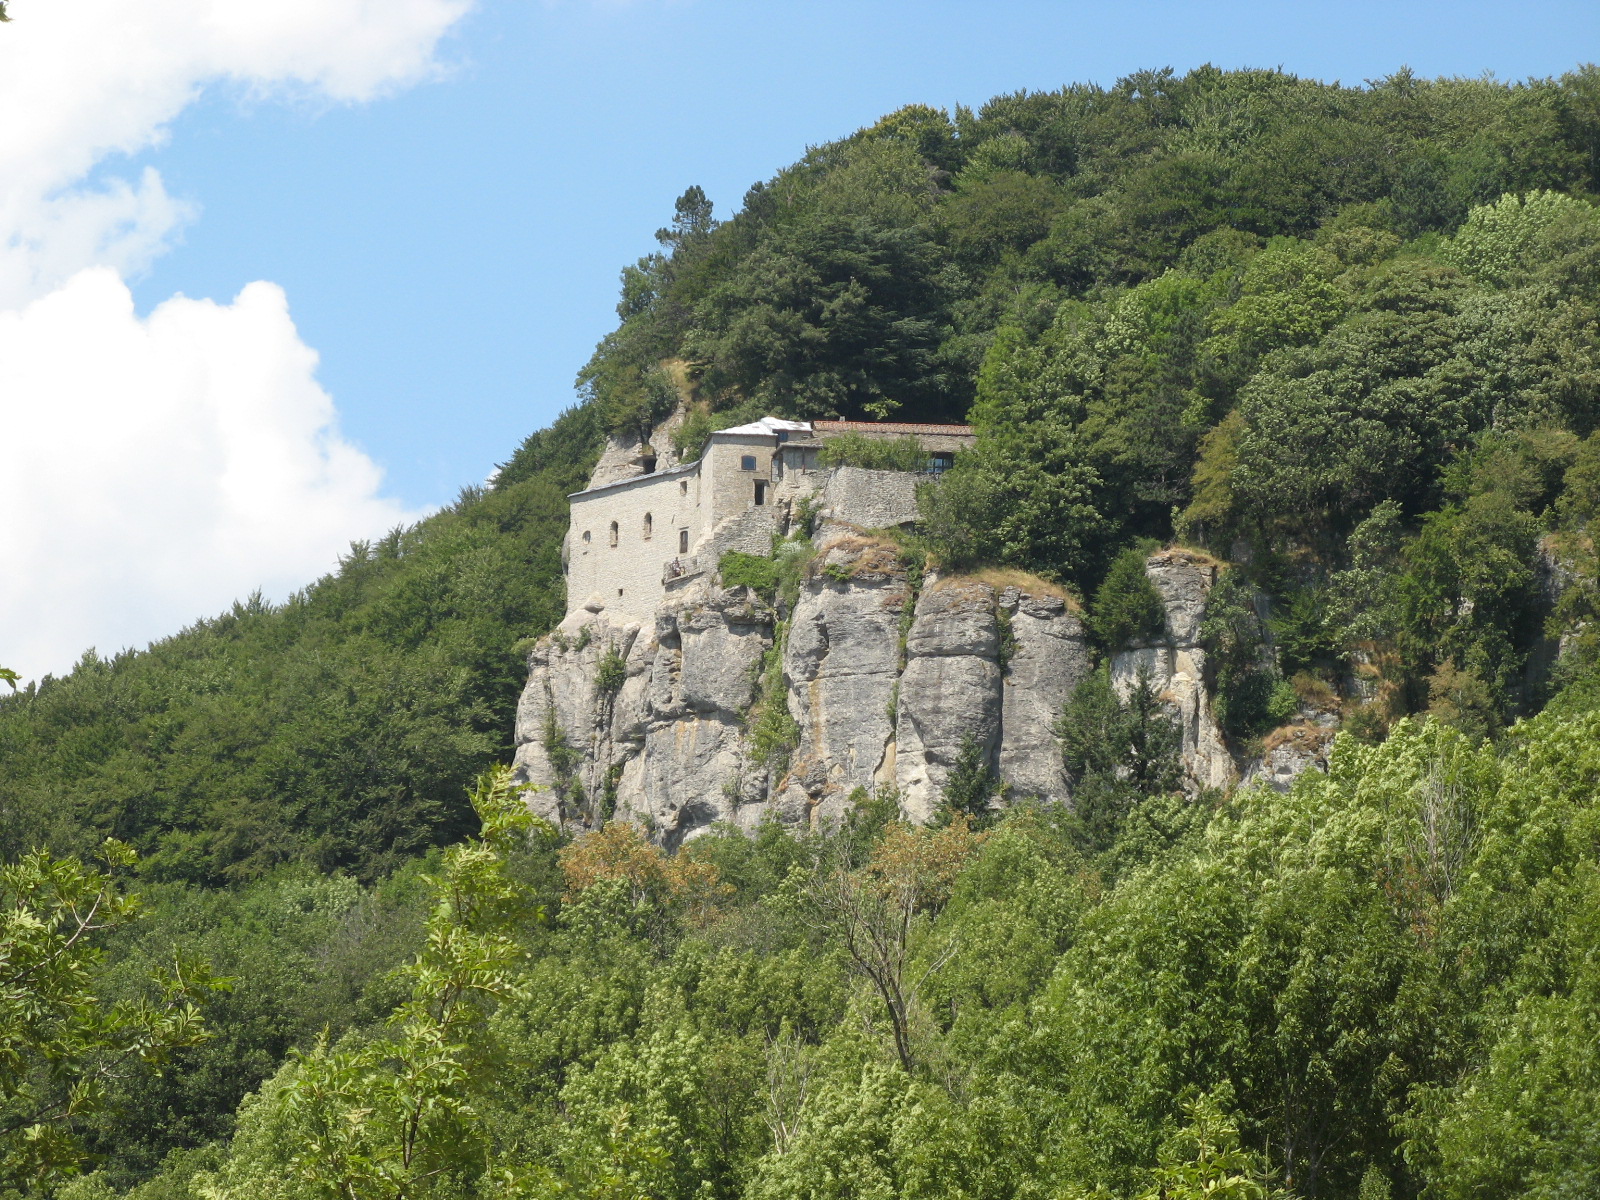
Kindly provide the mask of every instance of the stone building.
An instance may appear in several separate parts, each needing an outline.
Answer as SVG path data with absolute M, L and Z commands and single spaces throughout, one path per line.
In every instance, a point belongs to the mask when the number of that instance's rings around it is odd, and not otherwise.
M 848 433 L 879 439 L 914 437 L 929 454 L 927 471 L 942 471 L 975 438 L 969 426 L 831 421 L 799 422 L 769 417 L 713 433 L 696 461 L 679 465 L 653 447 L 668 441 L 665 427 L 647 443 L 616 443 L 608 447 L 586 490 L 573 494 L 565 554 L 569 612 L 587 607 L 650 622 L 667 592 L 712 569 L 727 550 L 769 554 L 774 533 L 784 532 L 794 501 L 809 498 L 834 522 L 877 528 L 915 520 L 915 474 L 821 466 L 820 452 L 825 440 Z

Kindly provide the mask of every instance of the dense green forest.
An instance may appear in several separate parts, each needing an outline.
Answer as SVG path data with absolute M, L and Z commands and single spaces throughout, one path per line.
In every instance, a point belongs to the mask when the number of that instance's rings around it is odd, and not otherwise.
M 1555 81 L 1386 79 L 1350 88 L 1264 71 L 1141 72 L 1115 85 L 996 97 L 975 111 L 907 107 L 758 184 L 725 222 L 696 187 L 683 194 L 654 254 L 623 270 L 618 324 L 579 376 L 583 400 L 445 512 L 350 553 L 337 572 L 278 607 L 255 599 L 162 641 L 0 698 L 0 883 L 41 1002 L 0 994 L 0 1187 L 67 1200 L 358 1197 L 1563 1197 L 1600 1193 L 1600 976 L 1596 517 L 1600 490 L 1600 70 L 1587 66 Z M 1075 589 L 1107 646 L 1142 627 L 1140 547 L 1179 540 L 1227 564 L 1206 622 L 1220 715 L 1242 748 L 1311 698 L 1339 711 L 1345 730 L 1330 767 L 1286 793 L 1183 796 L 1161 706 L 1090 679 L 1064 714 L 1062 753 L 1083 798 L 1078 813 L 953 803 L 940 825 L 913 830 L 870 796 L 843 830 L 705 836 L 668 858 L 620 824 L 571 845 L 526 818 L 503 777 L 525 642 L 561 617 L 565 493 L 581 486 L 608 431 L 643 432 L 687 400 L 683 443 L 752 414 L 971 421 L 979 441 L 925 498 L 924 550 L 946 568 L 998 561 Z M 83 896 L 118 914 L 69 978 Z M 69 866 L 112 838 L 100 875 Z

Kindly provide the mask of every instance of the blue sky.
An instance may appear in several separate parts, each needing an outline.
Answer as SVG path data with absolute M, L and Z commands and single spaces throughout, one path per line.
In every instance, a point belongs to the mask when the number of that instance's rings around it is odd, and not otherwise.
M 282 285 L 301 338 L 322 355 L 318 377 L 337 403 L 343 432 L 386 471 L 385 491 L 412 509 L 448 501 L 573 399 L 572 379 L 612 323 L 618 269 L 653 246 L 651 235 L 687 184 L 703 185 L 726 217 L 750 184 L 796 158 L 806 145 L 840 136 L 907 102 L 976 105 L 995 93 L 1115 79 L 1140 67 L 1279 66 L 1303 75 L 1354 82 L 1408 65 L 1421 74 L 1556 74 L 1598 53 L 1600 6 L 1593 3 L 1167 4 L 820 2 L 485 0 L 441 43 L 442 77 L 369 104 L 248 99 L 236 88 L 213 85 L 172 124 L 166 144 L 105 168 L 158 167 L 170 193 L 197 206 L 177 245 L 131 282 L 142 312 L 177 293 L 226 301 L 253 279 Z

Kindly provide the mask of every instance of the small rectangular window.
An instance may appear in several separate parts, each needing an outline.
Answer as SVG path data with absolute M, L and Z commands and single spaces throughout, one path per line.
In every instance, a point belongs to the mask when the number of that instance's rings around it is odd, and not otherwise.
M 689 549 L 689 532 L 686 528 L 679 531 L 679 536 L 678 553 L 687 553 Z
M 740 469 L 744 471 L 754 471 L 757 469 L 756 462 L 756 457 L 753 455 L 743 455 L 740 461 Z

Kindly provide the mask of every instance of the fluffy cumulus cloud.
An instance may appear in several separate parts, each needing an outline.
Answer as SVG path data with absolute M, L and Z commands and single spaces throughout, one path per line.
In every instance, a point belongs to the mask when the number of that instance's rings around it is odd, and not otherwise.
M 469 6 L 470 0 L 137 0 L 16 0 L 0 45 L 0 157 L 0 303 L 13 302 L 59 282 L 77 268 L 102 262 L 128 271 L 146 263 L 185 215 L 185 207 L 168 196 L 156 172 L 86 186 L 84 177 L 109 155 L 134 153 L 159 142 L 168 123 L 209 84 L 225 82 L 259 93 L 296 92 L 341 101 L 363 101 L 428 74 L 438 40 Z
M 462 0 L 13 0 L 13 23 L 0 32 L 0 260 L 0 564 L 0 662 L 30 675 L 62 670 L 92 644 L 105 653 L 147 641 L 258 587 L 280 594 L 325 569 L 348 539 L 370 535 L 411 516 L 379 495 L 379 470 L 337 435 L 333 403 L 314 381 L 316 355 L 298 339 L 279 288 L 252 283 L 229 305 L 175 298 L 141 320 L 121 279 L 157 256 L 190 213 L 151 169 L 127 179 L 114 172 L 116 157 L 158 145 L 168 124 L 209 85 L 361 103 L 430 74 L 438 41 L 472 3 Z
M 379 472 L 373 463 L 335 435 L 332 399 L 315 382 L 316 355 L 298 339 L 281 288 L 252 282 L 230 305 L 175 297 L 141 320 L 123 281 L 108 268 L 80 272 L 61 288 L 0 320 L 0 443 L 10 448 L 0 489 L 7 518 L 0 526 L 0 558 L 7 566 L 0 620 L 8 659 L 33 672 L 72 663 L 89 639 L 108 652 L 173 630 L 186 619 L 221 609 L 256 586 L 280 596 L 321 573 L 353 534 L 378 532 L 409 517 L 378 494 Z

